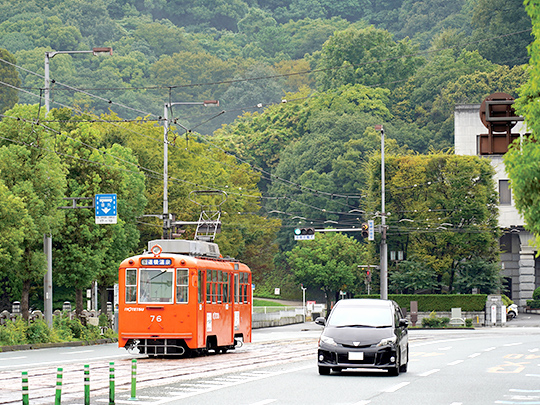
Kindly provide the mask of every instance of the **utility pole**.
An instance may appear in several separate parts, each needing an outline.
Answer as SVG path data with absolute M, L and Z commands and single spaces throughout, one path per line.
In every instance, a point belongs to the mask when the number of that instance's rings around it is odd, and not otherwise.
M 381 299 L 388 299 L 388 268 L 387 249 L 386 226 L 385 197 L 385 160 L 384 133 L 384 129 L 382 125 L 376 125 L 375 129 L 381 131 L 381 233 L 380 256 L 380 291 Z

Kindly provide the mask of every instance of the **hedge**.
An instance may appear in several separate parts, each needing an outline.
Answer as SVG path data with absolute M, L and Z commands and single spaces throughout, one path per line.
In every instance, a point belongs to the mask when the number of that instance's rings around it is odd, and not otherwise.
M 406 308 L 410 313 L 410 301 L 418 301 L 418 312 L 444 311 L 450 312 L 452 308 L 461 308 L 462 311 L 484 311 L 486 306 L 487 294 L 474 294 L 470 295 L 466 294 L 388 294 L 388 299 L 394 300 L 401 308 Z M 380 295 L 375 295 L 363 295 L 357 296 L 354 298 L 372 298 L 379 299 Z

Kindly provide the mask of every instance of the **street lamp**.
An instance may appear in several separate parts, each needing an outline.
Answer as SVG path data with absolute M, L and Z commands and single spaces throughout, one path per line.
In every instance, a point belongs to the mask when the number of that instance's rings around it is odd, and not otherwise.
M 44 234 L 44 251 L 47 267 L 47 271 L 44 277 L 44 311 L 45 319 L 50 328 L 52 326 L 52 304 L 53 300 L 52 283 L 52 239 L 50 235 Z M 87 51 L 57 51 L 45 52 L 45 61 L 44 74 L 45 84 L 44 93 L 46 112 L 48 114 L 50 110 L 50 104 L 49 100 L 50 92 L 50 82 L 49 71 L 50 59 L 59 54 L 70 54 L 91 53 L 96 56 L 99 53 L 108 53 L 112 56 L 112 48 L 108 47 L 100 47 Z
M 380 256 L 380 291 L 381 299 L 387 299 L 388 295 L 388 266 L 387 251 L 386 228 L 386 217 L 387 213 L 385 211 L 385 166 L 384 129 L 382 125 L 376 125 L 375 130 L 381 131 L 381 233 Z
M 59 54 L 86 54 L 91 53 L 95 56 L 100 53 L 108 53 L 112 56 L 112 48 L 108 47 L 96 47 L 91 50 L 77 51 L 57 51 L 45 52 L 45 86 L 44 93 L 46 112 L 48 113 L 50 110 L 50 104 L 49 100 L 50 94 L 50 84 L 49 71 L 50 59 Z
M 168 210 L 168 150 L 169 114 L 170 109 L 172 113 L 172 106 L 177 105 L 201 105 L 205 107 L 214 106 L 219 106 L 219 100 L 207 100 L 200 102 L 173 102 L 164 104 L 164 154 L 163 187 L 163 239 L 168 239 L 168 230 L 170 227 L 170 220 Z M 188 133 L 188 129 L 180 124 L 176 123 Z

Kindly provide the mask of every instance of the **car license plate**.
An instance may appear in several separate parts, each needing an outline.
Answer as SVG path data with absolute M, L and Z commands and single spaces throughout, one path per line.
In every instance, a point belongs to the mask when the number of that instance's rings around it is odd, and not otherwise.
M 349 352 L 348 355 L 349 360 L 353 360 L 358 361 L 364 360 L 364 353 L 362 352 Z

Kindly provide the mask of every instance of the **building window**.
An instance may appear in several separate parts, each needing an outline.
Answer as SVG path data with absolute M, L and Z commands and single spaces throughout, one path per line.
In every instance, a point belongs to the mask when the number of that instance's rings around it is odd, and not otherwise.
M 509 184 L 509 180 L 499 180 L 499 204 L 502 205 L 510 205 L 511 203 L 511 192 Z

